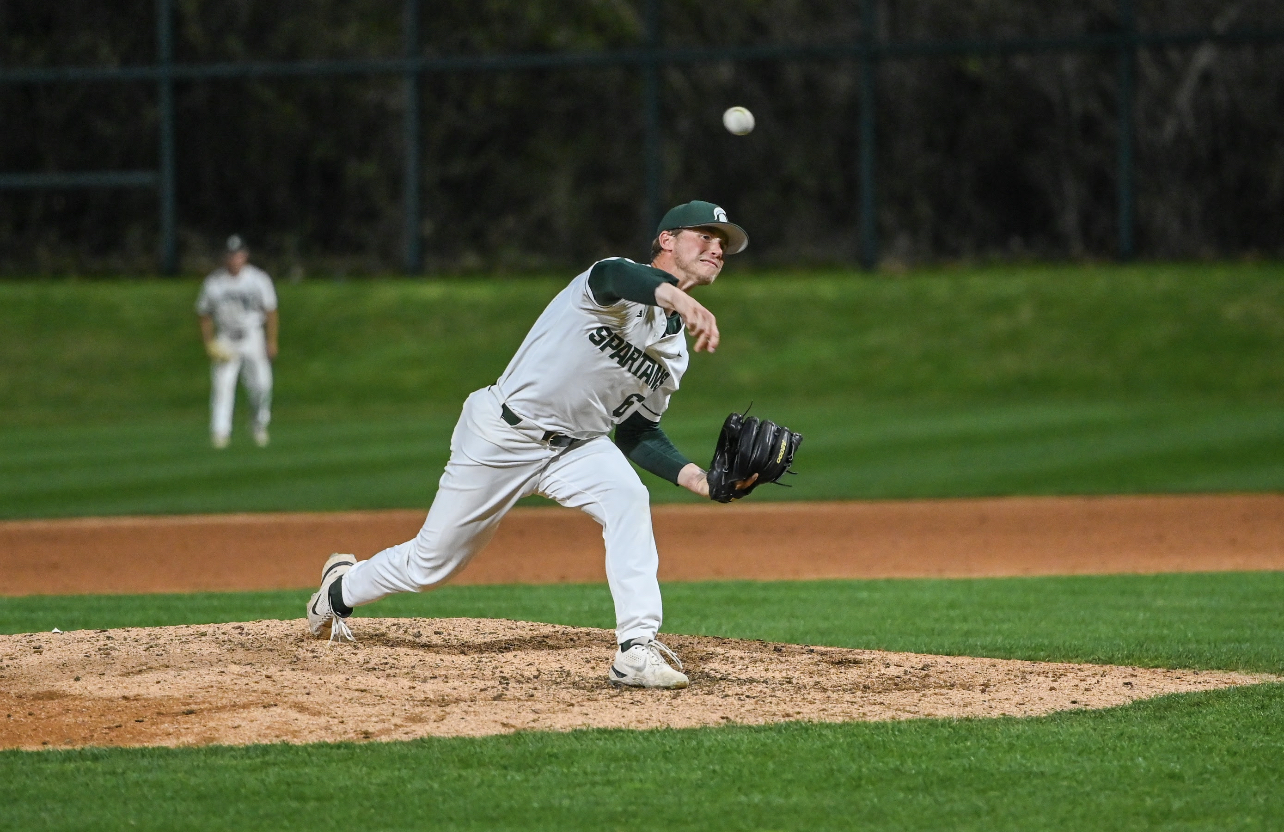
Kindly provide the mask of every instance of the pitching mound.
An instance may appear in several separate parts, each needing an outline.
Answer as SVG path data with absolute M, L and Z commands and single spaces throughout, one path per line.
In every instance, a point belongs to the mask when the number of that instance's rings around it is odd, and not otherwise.
M 611 631 L 498 620 L 450 619 L 355 619 L 356 645 L 332 645 L 307 638 L 304 621 L 283 621 L 0 636 L 0 748 L 91 746 L 162 746 L 403 739 L 597 727 L 644 729 L 807 720 L 829 722 L 937 717 L 1027 716 L 1074 708 L 1102 708 L 1162 694 L 1253 684 L 1271 677 L 1225 672 L 1202 672 L 936 656 L 789 645 L 705 637 L 667 636 L 666 640 L 684 660 L 693 685 L 682 691 L 617 690 L 604 677 L 614 648 Z

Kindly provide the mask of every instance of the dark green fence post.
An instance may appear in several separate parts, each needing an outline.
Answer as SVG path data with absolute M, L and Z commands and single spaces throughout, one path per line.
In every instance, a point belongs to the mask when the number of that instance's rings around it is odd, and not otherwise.
M 405 246 L 405 272 L 413 276 L 422 272 L 423 260 L 420 193 L 421 183 L 420 163 L 422 151 L 420 123 L 421 75 L 417 66 L 408 66 L 404 77 L 405 95 L 403 121 L 404 167 L 403 199 Z M 406 0 L 404 15 L 404 56 L 409 62 L 419 58 L 420 44 L 419 31 L 420 9 L 419 0 Z
M 645 188 L 643 226 L 643 240 L 648 243 L 653 239 L 655 226 L 661 218 L 662 183 L 663 179 L 660 116 L 659 61 L 657 53 L 660 46 L 660 0 L 647 0 L 645 21 L 647 58 L 643 64 Z
M 157 22 L 159 77 L 159 105 L 160 159 L 158 184 L 160 208 L 160 250 L 161 270 L 164 275 L 175 275 L 178 270 L 176 230 L 176 170 L 174 84 L 172 69 L 173 50 L 172 33 L 172 0 L 157 0 Z
M 862 29 L 863 47 L 860 60 L 859 157 L 860 219 L 859 231 L 860 261 L 863 269 L 874 270 L 878 263 L 877 216 L 875 183 L 876 167 L 875 109 L 876 85 L 876 23 L 875 0 L 862 0 Z
M 1134 77 L 1137 41 L 1134 0 L 1119 0 L 1119 16 L 1120 38 L 1118 52 L 1118 185 L 1118 255 L 1121 260 L 1131 259 L 1135 255 L 1134 238 L 1134 107 L 1135 91 Z

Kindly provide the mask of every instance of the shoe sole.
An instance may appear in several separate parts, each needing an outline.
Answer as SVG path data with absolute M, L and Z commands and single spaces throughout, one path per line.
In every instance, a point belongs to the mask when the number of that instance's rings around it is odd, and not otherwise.
M 686 689 L 689 685 L 689 680 L 669 685 L 647 685 L 639 683 L 631 683 L 624 680 L 628 677 L 617 678 L 614 674 L 620 673 L 612 664 L 608 676 L 608 682 L 613 686 L 619 688 L 644 689 L 669 690 Z
M 655 685 L 633 684 L 613 679 L 608 679 L 609 683 L 614 687 L 619 688 L 625 688 L 637 690 L 679 690 L 689 687 L 689 681 L 687 682 L 670 685 Z

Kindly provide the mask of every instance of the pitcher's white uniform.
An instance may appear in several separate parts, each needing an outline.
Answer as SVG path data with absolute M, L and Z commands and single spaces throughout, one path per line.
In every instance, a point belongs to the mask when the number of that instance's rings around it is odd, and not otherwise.
M 606 549 L 606 574 L 615 605 L 618 649 L 606 675 L 612 685 L 680 690 L 690 683 L 677 656 L 656 638 L 663 616 L 657 575 L 658 559 L 649 510 L 649 494 L 631 464 L 702 496 L 710 495 L 707 473 L 676 449 L 659 425 L 688 365 L 688 332 L 695 351 L 715 350 L 720 339 L 714 316 L 688 292 L 713 282 L 722 269 L 724 253 L 736 254 L 748 245 L 747 235 L 714 203 L 695 200 L 671 209 L 659 222 L 648 266 L 620 258 L 603 259 L 572 280 L 545 308 L 497 383 L 470 394 L 451 438 L 451 455 L 425 523 L 414 540 L 383 550 L 365 562 L 348 553 L 333 553 L 322 566 L 320 586 L 306 604 L 307 625 L 312 636 L 346 643 L 356 640 L 345 621 L 357 607 L 396 592 L 421 591 L 438 585 L 463 568 L 492 538 L 503 516 L 520 498 L 537 493 L 585 512 L 602 525 Z
M 219 342 L 230 356 L 227 360 L 213 360 L 211 366 L 211 435 L 224 439 L 231 434 L 236 382 L 241 377 L 249 395 L 255 434 L 266 430 L 269 423 L 273 378 L 264 331 L 265 315 L 277 309 L 277 298 L 272 281 L 266 272 L 247 263 L 234 276 L 225 268 L 217 269 L 205 279 L 196 304 L 197 314 L 213 318 Z
M 689 363 L 688 349 L 681 319 L 655 306 L 624 300 L 605 306 L 598 303 L 588 284 L 591 268 L 577 277 L 546 307 L 498 382 L 469 395 L 451 439 L 451 455 L 426 521 L 416 538 L 357 563 L 343 578 L 342 597 L 351 606 L 366 604 L 395 592 L 418 591 L 436 586 L 463 568 L 492 538 L 503 515 L 521 498 L 537 493 L 589 514 L 604 527 L 607 577 L 616 608 L 618 641 L 655 638 L 663 616 L 657 575 L 658 558 L 650 516 L 648 491 L 620 449 L 607 436 L 612 429 L 635 412 L 659 422 Z

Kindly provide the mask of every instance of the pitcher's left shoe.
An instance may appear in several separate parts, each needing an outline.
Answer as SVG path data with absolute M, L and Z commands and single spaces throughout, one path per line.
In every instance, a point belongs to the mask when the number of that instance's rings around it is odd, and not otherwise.
M 355 640 L 343 617 L 334 612 L 330 598 L 331 585 L 350 570 L 356 563 L 356 558 L 351 554 L 341 554 L 335 553 L 328 558 L 323 568 L 321 584 L 319 590 L 311 596 L 307 608 L 307 614 L 309 630 L 314 637 L 350 643 Z

